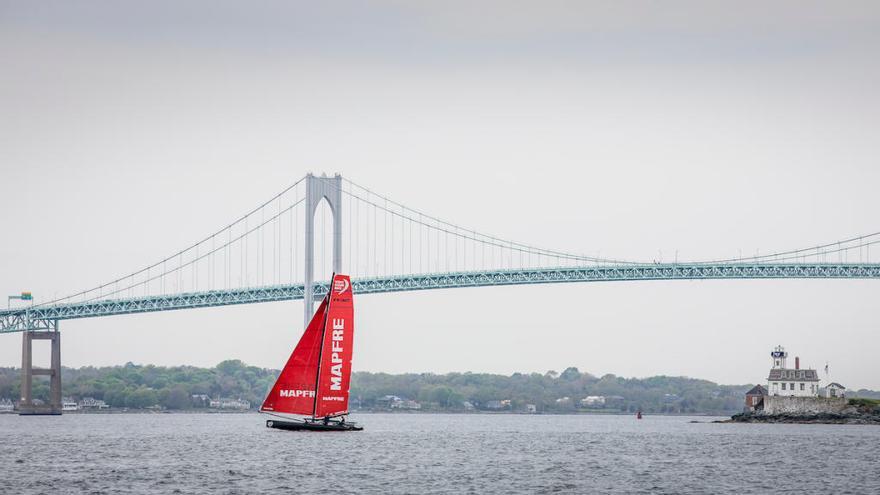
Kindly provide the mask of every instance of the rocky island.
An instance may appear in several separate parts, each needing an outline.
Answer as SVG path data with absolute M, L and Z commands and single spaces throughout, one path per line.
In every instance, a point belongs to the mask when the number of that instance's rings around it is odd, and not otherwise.
M 808 407 L 776 408 L 748 411 L 734 415 L 730 420 L 720 421 L 726 423 L 782 423 L 805 424 L 867 424 L 880 425 L 880 400 L 853 398 L 848 400 L 842 399 L 836 401 L 817 399 L 823 402 L 821 407 Z
M 745 393 L 745 406 L 743 412 L 732 416 L 730 420 L 717 421 L 721 423 L 788 423 L 811 424 L 880 424 L 880 400 L 865 398 L 847 398 L 846 387 L 836 382 L 831 382 L 823 387 L 816 369 L 807 367 L 802 368 L 799 357 L 794 357 L 794 368 L 787 368 L 788 353 L 782 345 L 775 347 L 770 354 L 771 360 L 771 368 L 767 378 L 767 386 L 757 385 Z M 826 362 L 825 371 L 827 380 L 828 366 Z

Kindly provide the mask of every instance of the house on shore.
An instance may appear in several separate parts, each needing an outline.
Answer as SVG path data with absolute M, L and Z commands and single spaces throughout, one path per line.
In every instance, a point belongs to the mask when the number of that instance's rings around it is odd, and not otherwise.
M 80 401 L 78 405 L 80 410 L 103 410 L 111 408 L 104 400 L 96 399 L 89 397 L 85 397 Z
M 760 410 L 763 406 L 763 399 L 767 394 L 767 390 L 760 384 L 752 388 L 746 393 L 745 408 L 748 411 L 753 411 Z
M 825 387 L 825 392 L 824 396 L 827 398 L 845 398 L 845 392 L 846 390 L 844 386 L 835 382 L 833 382 Z
M 226 398 L 222 398 L 216 399 L 211 399 L 209 403 L 209 408 L 218 409 L 249 410 L 251 406 L 250 402 L 244 399 Z

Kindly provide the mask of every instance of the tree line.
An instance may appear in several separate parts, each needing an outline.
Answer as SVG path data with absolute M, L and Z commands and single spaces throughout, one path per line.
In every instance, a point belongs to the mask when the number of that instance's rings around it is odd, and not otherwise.
M 129 363 L 122 366 L 100 367 L 62 368 L 63 396 L 77 400 L 89 397 L 104 401 L 113 408 L 141 409 L 158 406 L 175 410 L 207 406 L 203 401 L 193 400 L 193 395 L 205 395 L 213 398 L 228 397 L 248 400 L 258 407 L 266 390 L 273 384 L 278 371 L 244 365 L 240 360 L 227 360 L 210 369 L 190 366 L 162 367 Z M 20 395 L 20 379 L 19 370 L 14 368 L 0 368 L 0 397 L 15 401 Z M 35 399 L 48 400 L 49 392 L 48 380 L 40 380 L 34 376 L 33 393 Z
M 383 396 L 392 395 L 418 400 L 423 409 L 455 410 L 474 409 L 497 410 L 501 401 L 501 410 L 524 411 L 528 405 L 533 405 L 537 412 L 570 412 L 585 411 L 621 413 L 626 412 L 713 414 L 726 414 L 741 411 L 744 403 L 744 394 L 752 385 L 719 385 L 710 381 L 683 377 L 658 376 L 644 379 L 619 377 L 611 374 L 598 377 L 571 367 L 561 372 L 551 371 L 544 373 L 515 373 L 511 376 L 481 373 L 415 374 L 358 373 L 353 376 L 352 400 L 361 399 L 363 407 L 369 408 L 384 405 Z M 604 402 L 582 403 L 587 396 L 601 397 Z
M 572 412 L 588 410 L 599 412 L 634 412 L 638 410 L 649 413 L 728 414 L 742 410 L 744 394 L 752 385 L 719 385 L 710 381 L 683 377 L 624 378 L 609 374 L 598 377 L 571 367 L 560 372 L 499 374 L 477 373 L 417 373 L 397 374 L 358 372 L 353 374 L 351 392 L 352 408 L 379 410 L 390 408 L 389 396 L 417 401 L 423 411 L 503 410 L 517 412 L 532 406 L 539 412 Z M 247 400 L 257 409 L 276 378 L 278 371 L 247 365 L 238 360 L 226 360 L 211 369 L 188 366 L 162 367 L 128 363 L 122 366 L 70 368 L 62 369 L 64 396 L 77 400 L 90 397 L 104 401 L 112 407 L 138 409 L 158 406 L 174 410 L 204 407 L 204 402 L 192 399 L 195 394 L 214 398 L 227 397 Z M 15 401 L 20 395 L 20 374 L 17 368 L 0 368 L 0 398 Z M 46 400 L 49 394 L 48 382 L 35 377 L 34 397 Z M 605 403 L 581 401 L 588 396 L 602 396 Z

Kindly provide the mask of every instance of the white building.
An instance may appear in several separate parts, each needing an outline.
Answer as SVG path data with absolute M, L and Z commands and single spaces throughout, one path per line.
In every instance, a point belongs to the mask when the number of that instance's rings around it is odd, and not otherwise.
M 813 397 L 817 397 L 819 393 L 819 378 L 816 370 L 800 368 L 799 358 L 795 356 L 795 367 L 790 369 L 786 367 L 788 354 L 782 346 L 778 346 L 771 352 L 772 364 L 768 379 L 767 393 L 772 396 Z
M 62 398 L 62 412 L 71 412 L 79 410 L 79 406 L 78 406 L 77 402 L 72 399 L 68 398 Z
M 224 409 L 246 410 L 250 408 L 251 405 L 249 401 L 243 399 L 223 398 L 209 400 L 209 408 Z
M 391 403 L 390 407 L 393 409 L 408 410 L 420 410 L 422 406 L 418 401 L 412 400 L 403 399 Z
M 844 386 L 835 382 L 831 382 L 825 389 L 825 398 L 845 398 L 845 392 L 846 390 Z
M 103 400 L 97 400 L 91 397 L 85 397 L 80 401 L 78 405 L 80 409 L 99 409 L 97 410 L 108 409 L 110 406 Z

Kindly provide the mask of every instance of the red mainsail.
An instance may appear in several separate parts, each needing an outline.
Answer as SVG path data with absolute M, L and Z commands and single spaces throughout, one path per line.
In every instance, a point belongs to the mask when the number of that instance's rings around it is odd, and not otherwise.
M 326 319 L 320 363 L 314 416 L 321 417 L 342 414 L 348 411 L 354 325 L 353 316 L 353 294 L 349 276 L 344 275 L 334 275 L 328 296 L 330 301 Z
M 260 409 L 260 411 L 294 414 L 307 414 L 316 417 L 332 416 L 346 413 L 348 409 L 354 326 L 353 315 L 353 294 L 349 277 L 344 275 L 334 275 L 329 292 L 320 305 Z
M 260 409 L 262 411 L 296 414 L 314 414 L 315 389 L 328 303 L 326 297 L 320 305 L 313 318 L 310 322 Z

